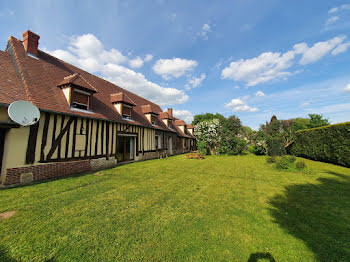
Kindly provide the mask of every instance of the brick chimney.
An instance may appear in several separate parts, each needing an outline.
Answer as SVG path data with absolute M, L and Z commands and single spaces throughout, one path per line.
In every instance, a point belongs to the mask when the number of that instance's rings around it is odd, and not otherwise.
M 168 108 L 167 112 L 168 110 L 168 115 L 171 117 L 173 117 L 173 109 L 172 108 Z
M 31 54 L 37 57 L 38 55 L 38 50 L 39 40 L 40 36 L 28 30 L 22 34 L 23 36 L 23 42 L 26 52 Z

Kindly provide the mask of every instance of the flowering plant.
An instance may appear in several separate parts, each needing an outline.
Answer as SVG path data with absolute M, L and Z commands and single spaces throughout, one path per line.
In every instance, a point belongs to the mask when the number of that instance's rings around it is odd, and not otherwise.
M 196 138 L 198 143 L 203 142 L 205 142 L 207 149 L 211 151 L 211 152 L 215 152 L 221 140 L 219 135 L 220 121 L 217 119 L 212 119 L 214 120 L 209 120 L 197 123 L 194 127 L 194 135 Z

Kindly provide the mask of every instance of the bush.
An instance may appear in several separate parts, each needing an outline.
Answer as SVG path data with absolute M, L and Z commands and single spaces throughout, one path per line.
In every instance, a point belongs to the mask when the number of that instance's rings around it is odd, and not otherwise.
M 319 161 L 327 162 L 345 166 L 350 168 L 350 122 L 338 124 L 322 127 L 304 130 L 296 132 L 296 137 L 295 142 L 291 145 L 290 152 L 294 155 L 303 157 Z
M 295 165 L 297 169 L 301 170 L 306 168 L 306 163 L 304 161 L 300 160 L 298 161 L 297 161 Z
M 247 144 L 246 141 L 232 135 L 227 136 L 229 137 L 225 137 L 221 143 L 220 150 L 220 154 L 229 155 L 236 155 L 241 154 L 246 147 Z
M 275 156 L 267 156 L 266 158 L 266 162 L 270 164 L 272 163 L 276 163 L 276 159 L 277 160 Z
M 276 137 L 272 138 L 269 138 L 266 140 L 267 150 L 269 156 L 279 156 L 286 155 L 285 142 L 286 141 L 282 138 Z
M 204 141 L 199 141 L 197 145 L 198 150 L 200 154 L 205 155 L 207 154 L 207 143 Z
M 294 156 L 289 156 L 291 155 L 287 156 L 284 156 L 286 160 L 287 161 L 291 164 L 292 164 L 296 161 L 296 157 Z
M 276 161 L 276 168 L 279 169 L 289 169 L 291 167 L 292 163 L 291 163 L 289 158 L 285 156 L 284 156 L 280 158 Z
M 263 146 L 253 145 L 248 148 L 249 152 L 250 152 L 256 155 L 264 155 L 266 154 L 265 149 Z

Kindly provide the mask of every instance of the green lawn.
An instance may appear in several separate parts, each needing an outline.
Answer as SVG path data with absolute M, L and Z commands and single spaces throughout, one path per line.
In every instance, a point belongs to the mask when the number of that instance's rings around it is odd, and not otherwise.
M 13 217 L 0 221 L 0 261 L 119 261 L 128 260 L 159 261 L 257 261 L 261 258 L 273 257 L 277 261 L 350 261 L 350 169 L 329 164 L 306 160 L 308 166 L 314 170 L 312 174 L 276 170 L 265 162 L 265 158 L 252 155 L 238 156 L 212 156 L 202 160 L 188 160 L 182 155 L 166 159 L 154 160 L 130 164 L 92 174 L 81 175 L 18 188 L 0 190 L 0 213 L 6 211 L 17 211 Z

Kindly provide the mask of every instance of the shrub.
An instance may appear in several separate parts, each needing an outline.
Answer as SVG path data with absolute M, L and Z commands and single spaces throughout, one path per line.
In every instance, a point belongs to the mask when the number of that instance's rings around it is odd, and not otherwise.
M 207 154 L 207 143 L 204 141 L 199 141 L 197 145 L 198 150 L 200 154 L 205 155 Z
M 285 144 L 285 140 L 283 138 L 277 137 L 271 137 L 266 140 L 267 150 L 269 156 L 281 156 L 286 154 Z
M 286 162 L 287 161 L 291 164 L 292 164 L 296 161 L 296 157 L 295 156 L 291 156 L 289 155 L 287 156 L 283 156 L 286 158 Z
M 266 162 L 270 164 L 271 163 L 276 163 L 276 159 L 277 160 L 275 156 L 267 156 L 266 158 Z
M 350 168 L 350 122 L 338 124 L 322 127 L 315 128 L 311 129 L 303 130 L 296 132 L 296 138 L 295 142 L 291 145 L 290 152 L 294 155 L 303 157 L 319 161 L 328 162 L 345 166 Z
M 232 135 L 229 135 L 222 140 L 220 147 L 220 154 L 231 155 L 236 155 L 241 154 L 246 147 L 247 144 L 245 140 L 238 138 L 231 134 Z
M 250 152 L 256 155 L 264 155 L 266 154 L 265 149 L 263 146 L 253 145 L 248 148 L 249 152 Z
M 298 161 L 297 161 L 295 165 L 297 169 L 301 170 L 306 168 L 306 163 L 304 161 L 300 160 Z
M 289 158 L 285 156 L 284 156 L 280 158 L 276 161 L 276 168 L 279 169 L 288 169 L 290 168 L 292 163 L 291 163 Z

